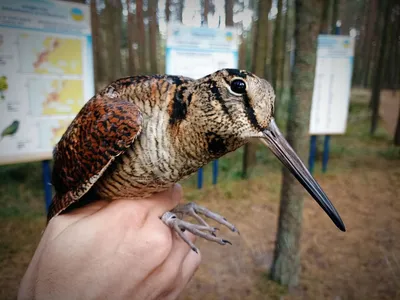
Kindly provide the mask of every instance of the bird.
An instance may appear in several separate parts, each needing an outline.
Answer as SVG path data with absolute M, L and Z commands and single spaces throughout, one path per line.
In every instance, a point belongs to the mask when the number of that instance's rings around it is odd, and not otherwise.
M 4 92 L 7 91 L 8 88 L 7 77 L 3 75 L 3 76 L 0 77 L 0 99 L 2 100 L 6 99 L 5 98 Z
M 18 120 L 14 120 L 11 124 L 4 128 L 1 134 L 0 141 L 6 136 L 11 136 L 15 135 L 19 128 L 19 126 L 20 122 Z
M 251 140 L 261 140 L 297 179 L 317 202 L 341 231 L 345 231 L 345 225 L 336 209 L 280 131 L 273 116 L 275 101 L 274 90 L 269 82 L 246 70 L 224 68 L 197 79 L 179 75 L 139 75 L 119 78 L 100 90 L 84 104 L 53 149 L 53 167 L 51 183 L 54 187 L 55 193 L 48 211 L 47 222 L 56 216 L 89 202 L 96 198 L 114 200 L 124 198 L 139 199 L 166 190 L 179 181 L 186 178 L 210 162 L 236 150 Z M 189 202 L 164 213 L 160 219 L 175 232 L 197 253 L 198 248 L 182 233 L 186 230 L 202 238 L 222 245 L 231 244 L 228 240 L 216 236 L 217 228 L 209 225 L 205 219 L 213 220 L 235 232 L 240 231 L 221 215 L 193 202 Z M 192 216 L 198 223 L 191 223 L 183 220 L 185 216 Z

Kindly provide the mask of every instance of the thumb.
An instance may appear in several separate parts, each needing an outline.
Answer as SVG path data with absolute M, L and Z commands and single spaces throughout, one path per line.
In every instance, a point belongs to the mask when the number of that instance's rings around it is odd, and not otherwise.
M 165 191 L 152 195 L 150 198 L 144 199 L 151 206 L 149 209 L 149 217 L 155 216 L 160 217 L 166 212 L 171 210 L 179 204 L 182 200 L 183 196 L 183 192 L 182 188 L 180 184 L 174 184 L 172 187 Z

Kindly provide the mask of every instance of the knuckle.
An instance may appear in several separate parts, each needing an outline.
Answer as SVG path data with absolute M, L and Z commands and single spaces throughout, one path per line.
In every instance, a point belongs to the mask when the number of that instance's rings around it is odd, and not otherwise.
M 115 208 L 115 213 L 111 214 L 116 220 L 120 224 L 125 224 L 135 229 L 143 227 L 148 213 L 146 210 L 142 209 L 130 200 L 120 201 L 111 203 L 115 205 L 114 210 Z
M 152 232 L 150 238 L 149 236 L 149 241 L 148 245 L 152 252 L 158 257 L 162 259 L 166 258 L 170 252 L 172 248 L 172 240 L 171 233 L 167 230 L 158 230 L 153 232 Z
M 177 204 L 182 200 L 183 196 L 183 191 L 182 186 L 178 183 L 176 183 L 173 188 L 172 198 L 173 202 Z
M 199 250 L 198 256 L 197 256 L 195 261 L 196 269 L 200 266 L 202 260 L 202 256 L 200 251 Z
M 48 222 L 46 230 L 47 229 L 48 231 L 50 236 L 52 237 L 56 236 L 60 232 L 69 224 L 69 219 L 68 215 L 66 215 L 62 214 L 64 215 L 59 215 L 54 217 Z

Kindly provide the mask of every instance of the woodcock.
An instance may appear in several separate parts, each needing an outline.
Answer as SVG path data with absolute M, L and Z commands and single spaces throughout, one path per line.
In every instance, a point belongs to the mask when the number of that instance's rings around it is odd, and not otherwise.
M 222 69 L 202 78 L 195 80 L 186 77 L 163 75 L 126 77 L 112 82 L 87 102 L 72 122 L 54 149 L 54 163 L 52 182 L 56 192 L 49 211 L 48 220 L 77 204 L 84 203 L 94 197 L 111 200 L 121 198 L 142 198 L 167 189 L 177 182 L 195 172 L 207 163 L 239 148 L 252 139 L 260 139 L 291 172 L 325 211 L 340 230 L 345 231 L 345 227 L 338 213 L 326 195 L 280 132 L 273 118 L 275 96 L 272 86 L 265 80 L 249 72 L 235 69 Z M 209 226 L 199 214 L 215 220 L 233 231 L 238 230 L 223 217 L 192 202 L 177 207 L 161 216 L 162 221 L 174 230 L 197 252 L 196 247 L 182 235 L 182 230 L 188 230 L 194 234 L 223 245 L 230 242 L 216 237 L 214 227 Z M 200 224 L 192 224 L 181 219 L 185 214 L 195 218 Z

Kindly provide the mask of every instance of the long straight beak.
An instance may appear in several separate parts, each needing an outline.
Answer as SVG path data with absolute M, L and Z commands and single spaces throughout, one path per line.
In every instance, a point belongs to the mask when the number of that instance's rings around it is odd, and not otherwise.
M 286 140 L 277 126 L 274 119 L 272 119 L 268 128 L 263 131 L 264 136 L 261 140 L 290 171 L 329 216 L 336 226 L 342 231 L 346 231 L 345 226 L 339 214 L 320 186 L 313 177 L 293 149 Z

